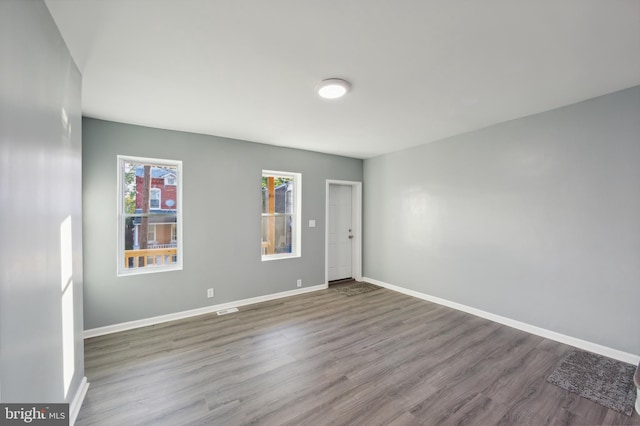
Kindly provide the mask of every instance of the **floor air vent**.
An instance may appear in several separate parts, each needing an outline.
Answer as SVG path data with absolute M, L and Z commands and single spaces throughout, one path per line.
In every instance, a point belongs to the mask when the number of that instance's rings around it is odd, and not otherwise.
M 230 308 L 217 311 L 216 312 L 218 316 L 223 315 L 229 314 L 231 313 L 238 312 L 238 309 L 234 307 L 235 308 Z

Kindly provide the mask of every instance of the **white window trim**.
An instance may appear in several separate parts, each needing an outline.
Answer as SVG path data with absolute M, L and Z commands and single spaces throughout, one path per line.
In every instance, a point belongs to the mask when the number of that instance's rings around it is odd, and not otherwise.
M 269 261 L 285 259 L 298 258 L 302 256 L 301 238 L 302 206 L 302 174 L 295 172 L 289 172 L 269 170 L 262 170 L 262 177 L 267 177 L 271 176 L 275 177 L 290 178 L 294 179 L 293 196 L 293 202 L 295 211 L 293 215 L 294 219 L 294 225 L 292 229 L 292 253 L 267 254 L 261 254 L 261 261 Z
M 182 161 L 122 155 L 117 155 L 117 187 L 116 191 L 117 203 L 117 232 L 116 269 L 118 277 L 162 272 L 179 270 L 183 270 L 183 262 L 184 256 L 182 224 L 183 210 L 182 196 L 183 180 L 184 175 L 182 165 Z M 156 165 L 175 166 L 177 170 L 177 185 L 176 204 L 179 208 L 175 209 L 177 233 L 177 254 L 176 262 L 169 265 L 141 268 L 125 269 L 123 263 L 125 242 L 124 229 L 124 221 L 127 215 L 123 214 L 124 208 L 124 161 L 125 162 L 146 163 Z

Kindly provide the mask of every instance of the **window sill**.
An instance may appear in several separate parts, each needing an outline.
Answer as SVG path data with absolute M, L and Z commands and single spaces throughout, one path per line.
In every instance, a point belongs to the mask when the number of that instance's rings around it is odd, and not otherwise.
M 182 265 L 174 265 L 170 266 L 160 266 L 156 267 L 150 266 L 139 268 L 131 269 L 127 269 L 118 271 L 117 276 L 120 277 L 132 276 L 146 274 L 157 273 L 182 270 L 183 269 Z
M 268 261 L 280 260 L 287 259 L 299 258 L 302 256 L 299 254 L 277 254 L 273 255 L 262 255 L 261 259 L 263 262 Z

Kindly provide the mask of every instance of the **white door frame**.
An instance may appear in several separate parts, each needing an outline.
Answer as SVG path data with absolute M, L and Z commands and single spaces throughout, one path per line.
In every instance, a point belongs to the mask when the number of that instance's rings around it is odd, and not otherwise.
M 332 180 L 328 179 L 326 182 L 326 187 L 325 216 L 326 220 L 325 227 L 325 282 L 328 286 L 329 253 L 329 185 L 343 185 L 352 187 L 352 226 L 354 237 L 352 241 L 352 270 L 353 278 L 358 281 L 362 281 L 362 182 L 337 180 Z

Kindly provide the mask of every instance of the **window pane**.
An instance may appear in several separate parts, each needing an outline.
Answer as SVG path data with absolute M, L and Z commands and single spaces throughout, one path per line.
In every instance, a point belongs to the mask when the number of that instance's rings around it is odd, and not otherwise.
M 262 181 L 262 213 L 270 213 L 269 179 L 273 180 L 272 198 L 274 213 L 293 213 L 293 192 L 294 182 L 293 178 L 273 177 L 269 177 L 263 176 Z
M 266 215 L 262 217 L 262 241 L 268 242 L 268 246 L 264 247 L 263 254 L 273 254 L 292 253 L 292 243 L 293 221 L 291 215 Z M 274 240 L 269 239 L 270 229 L 273 229 Z
M 130 216 L 125 219 L 125 233 L 124 237 L 125 247 L 123 256 L 125 268 L 129 269 L 156 266 L 168 265 L 176 262 L 178 253 L 176 225 L 177 215 L 152 214 L 148 216 Z
M 153 209 L 177 210 L 177 187 L 175 183 L 171 184 L 166 184 L 166 177 L 170 177 L 174 179 L 177 175 L 177 167 L 168 165 L 158 165 L 129 161 L 124 160 L 124 195 L 125 201 L 123 204 L 124 212 L 129 214 L 146 212 L 145 205 L 145 188 L 148 188 L 148 206 Z

